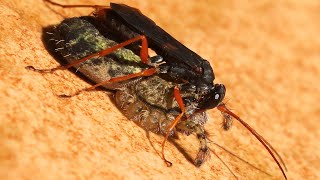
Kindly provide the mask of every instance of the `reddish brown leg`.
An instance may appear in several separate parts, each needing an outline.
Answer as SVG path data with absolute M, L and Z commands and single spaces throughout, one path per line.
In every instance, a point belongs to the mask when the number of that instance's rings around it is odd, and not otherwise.
M 91 59 L 95 57 L 100 57 L 105 56 L 117 50 L 118 49 L 140 40 L 142 41 L 142 45 L 140 53 L 140 57 L 142 62 L 147 64 L 148 58 L 148 45 L 146 37 L 143 35 L 141 35 L 134 38 L 130 39 L 126 41 L 109 48 L 93 54 L 85 57 L 81 59 L 75 61 L 65 66 L 59 66 L 55 68 L 49 69 L 37 69 L 32 66 L 27 66 L 26 69 L 27 69 L 42 73 L 51 73 L 57 70 L 63 70 L 68 69 L 81 63 Z M 83 91 L 89 91 L 94 89 L 97 87 L 113 82 L 118 82 L 123 81 L 137 77 L 144 76 L 150 76 L 155 73 L 156 73 L 156 69 L 155 68 L 151 68 L 141 72 L 121 77 L 112 78 L 108 80 L 95 85 L 89 88 L 82 90 L 79 91 L 72 95 L 61 95 L 61 97 L 69 97 L 80 94 Z
M 162 155 L 162 159 L 166 162 L 167 166 L 171 166 L 173 164 L 170 161 L 166 160 L 164 153 L 164 150 L 165 144 L 171 132 L 181 119 L 182 117 L 185 113 L 185 106 L 182 99 L 180 91 L 178 87 L 175 87 L 174 90 L 174 96 L 181 110 L 181 112 L 170 125 L 167 130 L 164 141 L 162 143 L 162 149 L 161 153 Z
M 99 56 L 104 56 L 120 48 L 128 45 L 136 41 L 141 40 L 142 42 L 140 54 L 140 57 L 143 63 L 147 63 L 148 57 L 149 57 L 148 52 L 148 43 L 146 38 L 143 34 L 139 36 L 135 37 L 117 45 L 107 49 L 91 55 L 74 62 L 73 63 L 66 66 L 60 66 L 47 71 L 43 70 L 43 72 L 51 72 L 60 69 L 67 69 L 71 67 L 94 57 Z M 66 5 L 54 2 L 50 0 L 42 0 L 56 6 L 58 6 L 64 8 L 95 8 L 99 17 L 102 16 L 104 17 L 104 10 L 106 9 L 110 9 L 110 6 L 94 5 L 75 4 L 71 5 Z M 29 68 L 36 71 L 39 71 L 34 69 L 36 68 Z
M 148 45 L 146 37 L 143 35 L 141 35 L 134 38 L 133 38 L 121 43 L 109 48 L 93 54 L 85 57 L 81 59 L 75 61 L 65 66 L 59 66 L 55 68 L 49 69 L 37 69 L 32 66 L 28 66 L 26 67 L 27 69 L 42 73 L 51 73 L 57 70 L 63 70 L 68 69 L 79 64 L 95 57 L 100 57 L 105 56 L 121 48 L 139 40 L 143 41 L 142 42 L 142 47 L 140 53 L 140 57 L 143 63 L 147 63 L 148 57 Z
M 143 35 L 141 35 L 136 37 L 101 51 L 90 55 L 75 61 L 65 66 L 59 66 L 55 68 L 49 69 L 37 69 L 32 66 L 27 66 L 26 69 L 27 69 L 42 73 L 51 73 L 57 70 L 64 70 L 80 64 L 95 57 L 100 57 L 105 56 L 113 52 L 134 42 L 141 40 L 142 42 L 140 54 L 141 62 L 147 64 L 148 62 L 148 43 L 146 37 Z M 91 87 L 83 90 L 81 90 L 74 94 L 75 96 L 83 91 L 89 91 L 94 89 L 99 86 L 107 84 L 113 82 L 118 82 L 123 81 L 137 77 L 144 76 L 150 76 L 156 72 L 156 68 L 151 68 L 141 72 L 121 77 L 112 78 L 112 79 L 102 82 Z M 98 16 L 103 15 L 105 11 L 104 10 L 109 8 L 111 8 L 107 6 L 91 5 L 65 5 L 54 2 L 50 0 L 44 0 L 44 1 L 56 6 L 59 6 L 63 8 L 88 7 L 96 8 L 97 10 Z M 62 95 L 62 97 L 69 97 L 74 95 Z
M 93 86 L 92 86 L 89 88 L 78 91 L 74 94 L 70 95 L 60 95 L 60 97 L 71 97 L 79 94 L 84 91 L 89 91 L 93 90 L 98 87 L 109 83 L 119 82 L 127 80 L 138 77 L 149 76 L 150 76 L 157 72 L 156 68 L 151 68 L 137 73 L 131 74 L 124 76 L 112 78 L 106 81 L 104 81 Z

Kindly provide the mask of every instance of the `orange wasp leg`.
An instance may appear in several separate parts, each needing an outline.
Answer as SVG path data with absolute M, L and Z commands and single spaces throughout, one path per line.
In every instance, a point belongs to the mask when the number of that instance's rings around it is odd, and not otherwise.
M 109 48 L 93 54 L 85 57 L 81 59 L 75 61 L 65 66 L 59 66 L 55 68 L 49 69 L 37 69 L 32 66 L 27 66 L 26 69 L 27 69 L 42 73 L 51 73 L 57 70 L 65 70 L 91 59 L 95 57 L 100 57 L 105 56 L 117 50 L 134 42 L 141 40 L 142 42 L 142 47 L 140 53 L 140 57 L 142 62 L 146 64 L 148 63 L 148 45 L 146 37 L 143 35 L 141 35 L 116 45 Z M 142 76 L 150 76 L 157 72 L 155 68 L 151 68 L 146 70 L 145 70 L 138 73 L 132 74 L 125 76 L 120 77 L 112 78 L 108 80 L 97 84 L 89 88 L 82 90 L 79 91 L 72 95 L 61 95 L 61 97 L 69 97 L 80 94 L 83 91 L 89 91 L 94 89 L 102 85 L 108 84 L 108 83 L 124 81 L 130 79 Z
M 126 41 L 111 47 L 101 51 L 85 57 L 81 59 L 75 61 L 65 66 L 59 66 L 55 68 L 49 69 L 37 69 L 32 66 L 28 66 L 26 67 L 27 69 L 42 73 L 51 73 L 57 70 L 63 70 L 68 69 L 79 64 L 95 57 L 100 57 L 105 56 L 121 48 L 139 40 L 143 41 L 142 42 L 142 47 L 140 53 L 140 57 L 143 63 L 147 63 L 148 61 L 148 45 L 146 37 L 143 35 L 141 35 L 134 38 L 130 39 Z
M 165 136 L 165 138 L 162 143 L 162 152 L 161 150 L 162 159 L 164 160 L 168 167 L 172 166 L 172 163 L 165 158 L 164 151 L 165 144 L 167 140 L 170 135 L 171 132 L 181 119 L 182 117 L 185 113 L 185 106 L 182 99 L 180 91 L 178 87 L 175 87 L 174 90 L 174 96 L 181 110 L 181 112 L 170 125 L 167 130 Z
M 123 47 L 136 41 L 141 40 L 142 42 L 140 54 L 140 57 L 143 63 L 147 63 L 148 57 L 148 43 L 146 37 L 143 35 L 133 38 L 128 40 L 115 46 L 114 47 L 118 46 Z M 50 0 L 44 0 L 44 1 L 56 6 L 58 6 L 64 8 L 91 8 L 95 8 L 97 13 L 98 17 L 104 17 L 104 13 L 106 9 L 111 9 L 110 6 L 94 5 L 85 5 L 81 4 L 73 5 L 66 5 L 54 2 Z M 87 56 L 91 58 L 93 57 L 92 56 L 97 55 L 104 56 L 97 53 L 92 55 L 90 56 Z M 110 51 L 112 52 L 119 48 L 115 48 L 117 49 Z M 106 55 L 110 53 L 110 52 L 106 54 L 103 55 Z M 84 61 L 79 62 L 80 63 Z M 125 45 L 120 45 L 123 44 Z M 103 52 L 102 50 L 101 52 Z
M 150 76 L 156 73 L 157 71 L 157 69 L 155 68 L 151 68 L 137 73 L 131 74 L 124 76 L 112 78 L 108 80 L 97 84 L 85 89 L 80 90 L 75 93 L 71 95 L 60 95 L 60 97 L 71 97 L 79 94 L 84 91 L 89 91 L 93 90 L 98 87 L 101 86 L 105 85 L 109 83 L 121 82 L 122 81 L 128 80 L 133 78 L 146 76 Z

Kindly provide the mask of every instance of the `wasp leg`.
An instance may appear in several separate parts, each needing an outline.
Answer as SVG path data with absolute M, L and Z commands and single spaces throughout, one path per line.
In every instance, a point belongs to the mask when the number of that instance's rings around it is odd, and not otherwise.
M 165 144 L 168 138 L 172 131 L 181 119 L 182 117 L 185 113 L 185 106 L 182 99 L 180 91 L 178 87 L 175 87 L 174 90 L 174 96 L 181 110 L 181 112 L 170 125 L 167 130 L 166 133 L 165 138 L 162 143 L 162 149 L 161 153 L 162 155 L 162 159 L 166 162 L 167 166 L 171 166 L 173 164 L 170 161 L 166 160 L 164 153 L 164 150 Z
M 60 97 L 71 97 L 79 94 L 84 91 L 89 91 L 93 90 L 98 87 L 104 85 L 109 84 L 107 83 L 112 83 L 124 81 L 128 80 L 133 78 L 146 76 L 150 76 L 157 72 L 157 69 L 155 68 L 151 68 L 137 73 L 131 74 L 124 76 L 112 78 L 106 81 L 104 81 L 102 82 L 85 89 L 77 91 L 77 92 L 71 95 L 60 95 Z
M 63 70 L 68 69 L 81 63 L 96 57 L 100 57 L 105 56 L 117 50 L 134 42 L 141 40 L 142 42 L 142 47 L 147 47 L 147 48 L 141 48 L 140 55 L 140 57 L 143 63 L 147 63 L 148 61 L 148 46 L 147 40 L 145 36 L 143 35 L 141 35 L 134 38 L 133 38 L 121 43 L 106 49 L 90 55 L 75 61 L 65 66 L 57 66 L 56 68 L 48 69 L 37 69 L 32 66 L 27 66 L 26 69 L 27 69 L 42 73 L 51 73 L 57 70 Z
M 96 10 L 94 13 L 97 18 L 104 19 L 107 11 L 112 9 L 111 8 L 110 6 L 94 5 L 77 4 L 69 5 L 57 3 L 53 1 L 49 0 L 43 0 L 43 1 L 51 4 L 57 6 L 64 8 L 95 8 Z M 141 35 L 134 38 L 128 40 L 123 43 L 128 42 L 130 42 L 127 44 L 122 46 L 122 47 L 132 43 L 138 40 L 142 40 L 140 55 L 142 62 L 147 64 L 148 58 L 149 57 L 148 52 L 148 43 L 146 37 L 143 35 Z M 34 70 L 35 70 L 35 68 L 31 67 L 33 68 L 28 68 Z M 77 64 L 72 64 L 75 65 Z M 66 68 L 61 68 L 64 69 Z M 81 63 L 80 61 L 79 63 Z M 61 69 L 60 67 L 59 69 Z M 49 72 L 51 72 L 50 70 Z
M 90 55 L 75 61 L 65 66 L 59 66 L 55 68 L 49 69 L 37 69 L 32 66 L 27 66 L 26 69 L 32 70 L 41 73 L 51 73 L 57 70 L 65 70 L 91 59 L 95 57 L 100 57 L 105 56 L 117 50 L 118 49 L 140 40 L 142 41 L 142 46 L 140 54 L 140 57 L 142 62 L 147 64 L 148 62 L 148 45 L 146 37 L 143 35 L 141 35 L 136 37 L 106 49 Z M 150 76 L 157 72 L 157 68 L 150 68 L 145 70 L 138 73 L 132 74 L 125 76 L 113 78 L 95 85 L 89 88 L 78 91 L 75 94 L 71 95 L 61 95 L 61 97 L 71 97 L 79 94 L 83 91 L 89 91 L 94 89 L 100 86 L 110 83 L 123 81 L 134 78 L 144 76 Z

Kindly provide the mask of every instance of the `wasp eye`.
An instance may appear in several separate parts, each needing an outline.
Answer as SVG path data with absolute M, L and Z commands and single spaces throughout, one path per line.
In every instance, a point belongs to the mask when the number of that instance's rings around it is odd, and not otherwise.
M 199 107 L 205 109 L 210 109 L 215 107 L 222 102 L 223 98 L 224 100 L 225 92 L 226 90 L 224 85 L 222 84 L 215 84 L 211 91 L 211 92 L 206 95 L 205 96 L 203 101 L 200 105 Z
M 215 94 L 215 99 L 218 100 L 220 96 L 219 94 Z

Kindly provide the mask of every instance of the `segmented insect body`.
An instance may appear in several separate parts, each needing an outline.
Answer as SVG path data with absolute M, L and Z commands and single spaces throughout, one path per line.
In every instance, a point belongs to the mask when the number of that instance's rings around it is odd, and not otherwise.
M 157 133 L 165 134 L 168 127 L 180 112 L 179 106 L 174 98 L 173 91 L 174 87 L 183 85 L 176 82 L 172 82 L 162 78 L 161 74 L 147 77 L 138 77 L 134 79 L 104 85 L 104 87 L 110 90 L 115 90 L 115 101 L 120 110 L 131 120 L 135 122 L 140 126 L 147 130 Z M 107 32 L 100 32 L 95 23 L 93 17 L 82 17 L 66 19 L 54 28 L 55 49 L 70 63 L 82 58 L 111 47 L 118 43 L 110 39 L 115 37 Z M 100 83 L 115 77 L 119 77 L 130 74 L 136 73 L 148 68 L 134 52 L 125 48 L 121 48 L 106 56 L 100 57 L 95 57 L 76 66 L 77 70 L 96 83 Z M 172 136 L 175 131 L 189 135 L 195 132 L 200 142 L 200 149 L 194 163 L 199 167 L 209 156 L 209 150 L 207 146 L 206 137 L 203 126 L 207 120 L 206 114 L 203 110 L 202 112 L 194 112 L 189 118 L 183 117 L 171 134 Z M 181 88 L 181 96 L 197 98 L 201 96 L 201 93 L 197 93 L 188 89 Z M 158 56 L 150 58 L 150 61 L 159 60 Z M 192 102 L 190 102 L 189 107 L 195 108 L 196 104 L 192 107 Z

